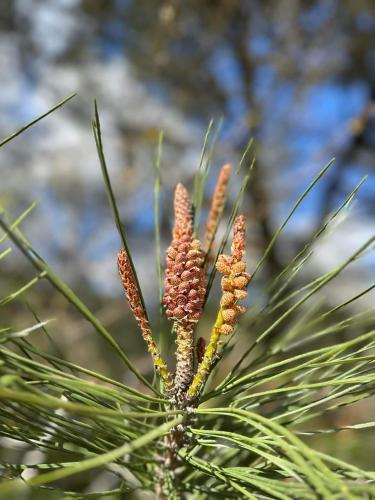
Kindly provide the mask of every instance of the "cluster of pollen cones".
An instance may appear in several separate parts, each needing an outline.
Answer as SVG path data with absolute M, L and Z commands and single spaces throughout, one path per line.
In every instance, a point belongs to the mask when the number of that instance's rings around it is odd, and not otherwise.
M 165 293 L 163 299 L 167 317 L 187 328 L 193 327 L 200 319 L 205 296 L 206 286 L 205 272 L 203 268 L 205 255 L 201 248 L 200 240 L 193 239 L 193 225 L 191 205 L 188 192 L 182 184 L 178 184 L 175 191 L 175 200 L 174 204 L 175 214 L 175 225 L 173 231 L 173 238 L 167 252 L 165 275 Z
M 223 255 L 219 255 L 216 265 L 217 270 L 224 275 L 221 281 L 221 287 L 223 292 L 220 303 L 223 323 L 220 329 L 220 333 L 227 335 L 233 333 L 234 327 L 240 314 L 243 314 L 246 310 L 244 306 L 238 304 L 239 301 L 247 297 L 247 293 L 246 289 L 250 279 L 250 275 L 245 272 L 246 264 L 244 260 L 245 252 L 245 219 L 243 215 L 239 215 L 234 222 L 234 232 L 231 252 L 231 256 Z
M 198 339 L 195 352 L 194 345 L 194 330 L 201 316 L 206 297 L 206 268 L 210 258 L 203 249 L 201 243 L 194 233 L 193 209 L 188 192 L 180 182 L 175 189 L 174 204 L 174 212 L 175 218 L 171 243 L 167 250 L 166 256 L 164 305 L 167 318 L 173 322 L 176 335 L 176 370 L 174 376 L 171 375 L 153 338 L 131 262 L 124 248 L 118 255 L 118 267 L 128 302 L 142 332 L 155 366 L 163 380 L 167 394 L 179 403 L 190 401 L 197 398 L 206 380 L 216 358 L 221 336 L 232 334 L 240 314 L 246 310 L 239 302 L 247 296 L 246 289 L 251 277 L 246 271 L 245 250 L 245 219 L 243 215 L 238 216 L 234 222 L 233 238 L 230 255 L 219 255 L 216 264 L 217 271 L 223 275 L 221 282 L 222 294 L 217 319 L 207 344 L 204 338 Z M 205 242 L 207 250 L 211 249 L 226 201 L 227 191 L 231 170 L 230 165 L 224 165 L 221 170 L 213 196 L 206 226 Z

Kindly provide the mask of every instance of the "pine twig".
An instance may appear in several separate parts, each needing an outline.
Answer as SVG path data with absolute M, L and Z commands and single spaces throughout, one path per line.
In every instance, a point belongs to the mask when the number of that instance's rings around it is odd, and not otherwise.
M 194 328 L 201 316 L 205 292 L 206 281 L 203 268 L 204 257 L 199 240 L 193 239 L 193 220 L 191 202 L 187 191 L 182 184 L 178 184 L 175 191 L 174 204 L 175 222 L 173 230 L 173 239 L 167 251 L 165 278 L 165 293 L 163 299 L 167 317 L 175 322 L 175 330 L 177 334 L 177 339 L 175 389 L 180 400 L 192 380 L 194 360 Z
M 242 214 L 235 219 L 234 224 L 233 238 L 231 250 L 231 256 L 220 255 L 217 262 L 217 270 L 224 275 L 221 282 L 222 292 L 222 296 L 218 313 L 209 341 L 202 360 L 199 365 L 195 376 L 187 392 L 187 398 L 190 402 L 198 397 L 208 377 L 216 358 L 221 336 L 227 336 L 233 333 L 236 324 L 238 320 L 239 315 L 245 312 L 245 308 L 237 303 L 247 296 L 246 288 L 250 280 L 250 275 L 245 272 L 246 267 L 245 256 L 245 219 Z
M 167 394 L 172 392 L 174 386 L 172 377 L 169 371 L 166 363 L 161 356 L 158 348 L 153 338 L 149 322 L 146 316 L 142 301 L 140 295 L 138 285 L 134 275 L 133 268 L 129 260 L 128 255 L 125 249 L 122 249 L 118 255 L 118 266 L 119 272 L 123 285 L 126 297 L 133 314 L 138 324 L 153 360 L 154 365 L 164 383 L 166 392 Z

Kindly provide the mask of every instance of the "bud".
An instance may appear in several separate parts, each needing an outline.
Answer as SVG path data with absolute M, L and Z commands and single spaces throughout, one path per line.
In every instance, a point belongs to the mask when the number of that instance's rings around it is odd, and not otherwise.
M 235 302 L 236 298 L 234 294 L 230 292 L 224 292 L 221 299 L 220 304 L 223 307 L 229 306 L 233 304 Z
M 231 172 L 231 167 L 229 164 L 225 164 L 221 169 L 214 192 L 208 217 L 206 227 L 205 242 L 207 249 L 211 246 L 215 236 L 226 201 L 227 193 Z

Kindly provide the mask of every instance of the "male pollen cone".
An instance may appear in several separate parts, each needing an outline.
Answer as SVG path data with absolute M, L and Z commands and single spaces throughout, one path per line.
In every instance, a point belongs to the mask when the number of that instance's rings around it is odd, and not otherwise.
M 165 277 L 165 293 L 163 299 L 167 317 L 185 327 L 191 326 L 198 321 L 201 315 L 205 294 L 206 280 L 203 268 L 204 256 L 199 240 L 193 238 L 193 221 L 191 204 L 188 192 L 180 182 L 176 187 L 174 199 L 175 223 L 173 230 L 173 239 L 167 251 Z
M 220 255 L 216 264 L 217 269 L 223 276 L 221 283 L 223 293 L 220 301 L 222 321 L 223 323 L 220 329 L 220 334 L 228 335 L 232 333 L 240 315 L 246 311 L 245 307 L 238 304 L 238 302 L 246 297 L 247 293 L 246 289 L 251 277 L 248 273 L 245 272 L 246 268 L 245 253 L 245 216 L 239 215 L 234 222 L 232 246 L 231 247 L 231 255 Z
M 225 164 L 221 168 L 214 192 L 212 198 L 212 200 L 206 226 L 205 243 L 208 247 L 211 245 L 216 233 L 219 221 L 225 205 L 227 194 L 228 186 L 231 174 L 232 169 L 230 164 Z
M 119 273 L 122 281 L 125 294 L 131 310 L 140 328 L 143 337 L 146 342 L 148 349 L 152 357 L 155 366 L 165 384 L 165 389 L 167 393 L 171 393 L 173 388 L 173 380 L 166 363 L 161 356 L 157 346 L 153 338 L 150 326 L 142 301 L 141 296 L 128 254 L 125 249 L 121 249 L 117 257 Z

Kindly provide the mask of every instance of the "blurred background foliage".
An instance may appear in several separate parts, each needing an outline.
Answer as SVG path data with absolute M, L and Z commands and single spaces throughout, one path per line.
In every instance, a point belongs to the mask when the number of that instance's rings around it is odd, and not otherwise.
M 249 268 L 259 258 L 295 200 L 330 158 L 336 157 L 335 164 L 305 201 L 270 254 L 252 290 L 251 302 L 263 302 L 267 297 L 265 282 L 282 268 L 366 173 L 370 176 L 360 191 L 360 202 L 344 214 L 334 234 L 320 241 L 296 283 L 303 283 L 341 263 L 374 232 L 375 194 L 375 3 L 370 0 L 316 1 L 288 0 L 272 1 L 218 0 L 167 1 L 143 0 L 0 0 L 0 138 L 5 137 L 75 90 L 79 96 L 1 149 L 0 158 L 1 176 L 0 203 L 15 217 L 35 199 L 41 201 L 23 229 L 36 247 L 93 309 L 131 354 L 141 372 L 150 370 L 149 360 L 123 298 L 115 259 L 120 243 L 111 219 L 90 126 L 93 98 L 99 99 L 105 149 L 123 221 L 149 309 L 157 316 L 158 300 L 153 227 L 154 157 L 161 128 L 165 136 L 161 166 L 162 251 L 166 248 L 170 234 L 172 192 L 177 180 L 191 186 L 209 120 L 223 121 L 206 194 L 211 195 L 217 173 L 223 161 L 237 164 L 250 137 L 254 137 L 257 162 L 244 201 L 244 211 L 249 219 Z M 56 318 L 49 328 L 56 349 L 72 361 L 123 378 L 122 367 L 108 357 L 110 352 L 87 325 L 47 283 L 41 282 L 20 301 L 1 309 L 0 327 L 12 323 L 20 327 L 28 326 L 35 310 L 41 319 Z M 374 258 L 370 256 L 353 265 L 320 297 L 322 310 L 347 299 L 372 283 Z M 19 255 L 2 260 L 0 289 L 2 297 L 32 276 L 31 269 Z M 349 432 L 327 438 L 321 446 L 337 448 L 344 458 L 374 466 L 362 444 L 354 441 Z M 373 418 L 369 402 L 357 409 L 365 421 Z M 335 417 L 343 425 L 350 420 L 350 410 Z M 373 292 L 361 300 L 367 307 L 373 304 Z M 124 377 L 135 383 L 128 373 Z

